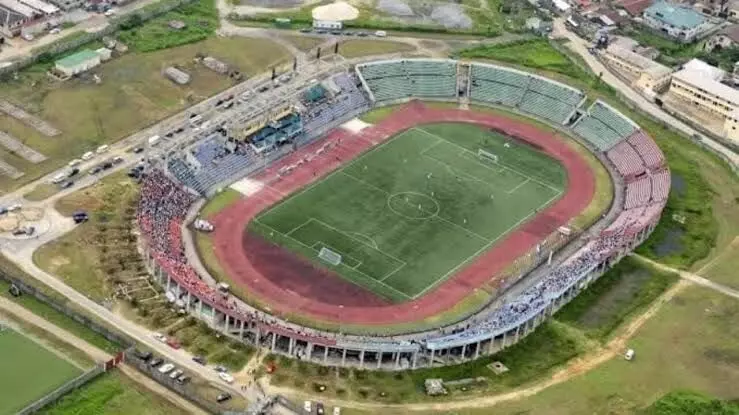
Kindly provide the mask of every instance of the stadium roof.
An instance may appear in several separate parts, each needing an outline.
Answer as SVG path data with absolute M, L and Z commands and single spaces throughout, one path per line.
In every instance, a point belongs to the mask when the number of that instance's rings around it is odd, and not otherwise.
M 733 88 L 709 77 L 705 76 L 704 73 L 686 68 L 674 74 L 673 78 L 680 80 L 690 85 L 700 89 L 716 97 L 718 97 L 738 107 L 739 107 L 739 90 Z
M 73 67 L 92 59 L 95 59 L 100 56 L 95 52 L 89 49 L 85 49 L 81 51 L 56 61 L 56 65 L 64 67 Z
M 687 6 L 680 5 L 664 2 L 657 2 L 648 7 L 644 12 L 645 16 L 648 16 L 664 24 L 679 28 L 688 29 L 692 29 L 701 25 L 706 21 L 706 17 Z

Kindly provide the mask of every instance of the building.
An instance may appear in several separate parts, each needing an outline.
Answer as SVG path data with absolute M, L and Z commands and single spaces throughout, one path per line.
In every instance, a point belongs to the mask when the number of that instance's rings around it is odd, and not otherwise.
M 13 10 L 0 5 L 0 34 L 7 37 L 14 37 L 19 35 L 24 24 L 29 21 L 27 17 Z
M 344 24 L 340 21 L 328 20 L 323 20 L 313 19 L 313 28 L 321 30 L 341 30 Z
M 632 17 L 641 17 L 643 12 L 652 4 L 653 0 L 623 0 L 616 4 L 625 10 Z
M 81 51 L 56 61 L 55 65 L 55 69 L 64 75 L 68 77 L 81 73 L 100 65 L 101 61 L 101 57 L 97 52 L 87 49 Z
M 87 0 L 49 0 L 50 2 L 58 7 L 64 11 L 68 11 L 72 9 L 79 8 L 83 7 L 86 1 Z
M 543 36 L 548 34 L 552 31 L 553 25 L 551 21 L 544 21 L 537 17 L 532 17 L 527 19 L 525 23 L 525 27 L 529 30 L 536 34 Z
M 711 20 L 706 16 L 696 11 L 688 6 L 659 1 L 646 8 L 643 13 L 643 20 L 646 25 L 680 42 L 688 43 L 696 40 L 704 36 L 715 26 Z
M 610 44 L 601 56 L 606 64 L 624 77 L 630 80 L 632 85 L 650 97 L 654 97 L 656 92 L 660 91 L 670 83 L 670 76 L 674 70 L 639 54 L 634 52 L 635 42 L 615 41 Z
M 706 129 L 739 145 L 739 90 L 723 83 L 726 77 L 726 72 L 694 58 L 680 70 L 672 75 L 669 91 L 664 98 L 665 107 L 677 113 Z
M 709 38 L 704 47 L 707 52 L 710 52 L 716 49 L 720 50 L 733 47 L 739 46 L 739 24 L 734 24 L 723 29 Z

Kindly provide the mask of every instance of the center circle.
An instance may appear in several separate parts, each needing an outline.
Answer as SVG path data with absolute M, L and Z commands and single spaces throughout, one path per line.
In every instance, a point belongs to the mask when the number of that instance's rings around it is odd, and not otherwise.
M 389 196 L 387 200 L 388 208 L 396 214 L 407 219 L 428 219 L 437 216 L 440 211 L 440 204 L 433 198 L 425 194 L 410 191 L 406 192 L 395 193 Z

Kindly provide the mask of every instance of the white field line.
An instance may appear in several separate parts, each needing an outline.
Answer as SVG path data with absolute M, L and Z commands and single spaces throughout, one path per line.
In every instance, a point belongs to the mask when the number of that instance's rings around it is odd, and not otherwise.
M 527 179 L 520 183 L 518 185 L 511 189 L 506 192 L 508 194 L 512 194 L 517 190 L 529 182 L 530 182 L 530 179 L 527 178 Z
M 440 164 L 444 165 L 447 169 L 452 175 L 465 177 L 469 180 L 476 181 L 481 183 L 488 187 L 492 187 L 494 190 L 499 188 L 494 184 L 481 179 L 474 175 L 463 171 L 458 171 L 447 163 L 434 157 L 427 154 L 423 154 L 421 155 L 431 160 Z M 524 179 L 525 182 L 528 179 Z M 494 171 L 496 170 L 490 169 Z
M 542 207 L 548 205 L 561 194 L 561 190 L 557 193 L 538 208 L 531 212 L 511 226 L 476 252 L 471 255 L 448 272 L 429 285 L 420 292 L 412 297 L 414 299 L 418 298 L 433 288 L 450 275 L 455 272 L 473 258 L 479 255 L 490 247 L 490 246 L 503 237 L 509 234 L 510 232 L 532 216 Z
M 503 168 L 521 176 L 529 179 L 545 187 L 547 187 L 557 192 L 562 190 L 557 188 L 549 184 L 543 182 L 513 168 L 497 162 L 494 163 Z M 413 130 L 417 130 L 422 132 L 428 135 L 435 137 L 448 143 L 460 149 L 465 152 L 476 156 L 476 154 L 470 150 L 463 147 L 444 138 L 418 127 L 414 127 Z M 480 164 L 484 166 L 485 165 L 476 160 Z
M 470 230 L 452 222 L 436 214 L 433 216 L 450 225 L 453 227 L 457 228 L 467 234 L 475 237 L 487 243 L 490 240 Z M 343 173 L 343 174 L 356 180 L 366 185 L 384 193 L 388 198 L 390 195 L 388 192 L 374 185 L 356 177 L 347 173 Z M 428 213 L 433 213 L 431 212 L 425 212 Z
M 393 287 L 388 285 L 383 282 L 376 279 L 370 276 L 359 270 L 354 271 L 364 276 L 368 279 L 378 283 L 387 288 L 399 294 L 407 299 L 414 299 L 411 297 L 405 293 L 398 290 Z M 259 224 L 290 239 L 307 248 L 313 250 L 313 248 L 307 245 L 301 241 L 294 238 L 286 235 L 278 230 L 266 224 L 255 218 L 254 221 Z

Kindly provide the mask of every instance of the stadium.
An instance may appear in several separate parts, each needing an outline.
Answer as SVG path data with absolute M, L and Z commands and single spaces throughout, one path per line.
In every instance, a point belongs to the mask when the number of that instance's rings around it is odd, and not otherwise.
M 283 94 L 280 100 L 255 109 L 243 118 L 199 125 L 203 132 L 197 141 L 169 154 L 144 177 L 137 216 L 146 263 L 173 303 L 225 335 L 289 356 L 321 364 L 389 370 L 401 370 L 453 364 L 496 353 L 524 337 L 647 238 L 659 220 L 670 190 L 670 176 L 661 150 L 637 125 L 608 105 L 562 83 L 533 74 L 490 64 L 451 60 L 405 59 L 369 62 L 329 72 L 301 84 L 294 94 Z M 193 229 L 211 231 L 213 257 L 230 284 L 218 278 L 194 245 Z M 595 211 L 591 209 L 600 189 L 589 156 L 610 175 L 608 203 Z M 228 186 L 242 195 L 206 218 L 200 209 Z M 355 119 L 372 109 L 396 104 L 390 115 L 373 125 Z M 231 105 L 248 105 L 248 97 L 259 92 L 230 97 Z

